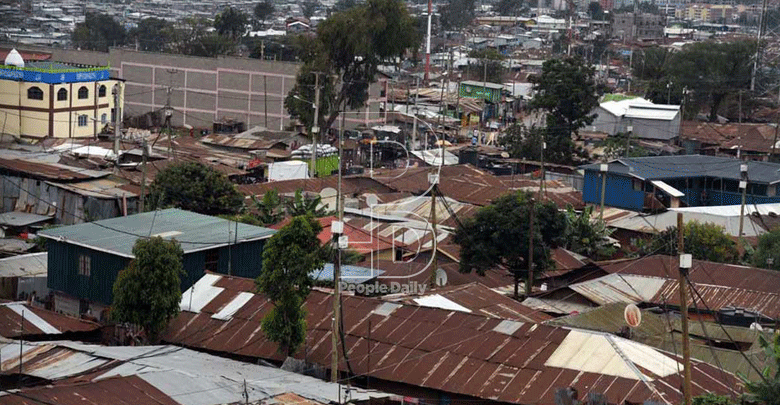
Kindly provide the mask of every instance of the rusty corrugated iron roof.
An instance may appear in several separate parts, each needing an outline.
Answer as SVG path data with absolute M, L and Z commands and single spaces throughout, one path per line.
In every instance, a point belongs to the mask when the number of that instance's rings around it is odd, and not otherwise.
M 15 338 L 25 336 L 58 335 L 71 332 L 87 332 L 94 331 L 100 328 L 98 324 L 90 321 L 74 318 L 40 308 L 22 302 L 0 303 L 0 336 L 7 338 Z
M 7 405 L 33 405 L 46 404 L 69 405 L 103 405 L 107 404 L 124 405 L 181 405 L 176 401 L 136 375 L 123 377 L 115 377 L 97 381 L 62 384 L 50 386 L 27 388 L 12 392 L 6 391 L 0 398 L 0 402 Z
M 94 179 L 109 176 L 111 172 L 102 172 L 85 169 L 54 163 L 49 163 L 41 161 L 32 161 L 17 159 L 8 159 L 0 158 L 0 169 L 15 173 L 19 173 L 31 177 L 44 180 L 49 180 L 62 182 Z
M 663 403 L 676 404 L 683 400 L 678 386 L 681 378 L 679 356 L 661 352 L 641 344 L 602 333 L 567 329 L 501 319 L 457 311 L 400 304 L 353 296 L 342 296 L 343 320 L 346 350 L 353 373 L 392 382 L 407 384 L 450 393 L 509 403 L 546 405 L 554 403 L 555 389 L 571 386 L 581 392 L 603 392 L 610 403 L 638 403 L 652 399 Z M 187 304 L 194 288 L 182 294 L 182 311 L 162 336 L 164 341 L 233 355 L 280 360 L 276 344 L 267 340 L 260 328 L 262 318 L 274 304 L 256 293 L 230 317 L 219 319 L 212 316 L 245 293 L 255 291 L 254 280 L 208 274 L 196 285 L 198 298 L 195 304 Z M 314 290 L 307 299 L 307 335 L 304 345 L 295 356 L 325 367 L 330 365 L 332 295 Z M 709 392 L 738 395 L 739 379 L 705 363 L 693 361 L 694 395 Z M 347 362 L 338 364 L 341 371 L 348 372 Z

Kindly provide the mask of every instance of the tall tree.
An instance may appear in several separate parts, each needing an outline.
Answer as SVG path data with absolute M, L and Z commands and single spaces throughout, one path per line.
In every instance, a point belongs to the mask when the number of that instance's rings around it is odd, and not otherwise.
M 523 5 L 523 0 L 500 0 L 494 4 L 492 8 L 494 12 L 498 13 L 499 15 L 506 16 L 511 16 L 515 15 L 522 9 Z
M 301 8 L 302 13 L 304 17 L 308 19 L 312 17 L 317 9 L 318 9 L 320 5 L 318 1 L 311 0 L 307 0 L 302 3 Z
M 549 250 L 558 246 L 565 229 L 566 221 L 564 216 L 552 202 L 535 203 L 529 193 L 517 192 L 500 197 L 491 204 L 482 208 L 471 218 L 465 220 L 462 227 L 458 228 L 454 236 L 454 241 L 459 245 L 461 254 L 460 271 L 467 274 L 473 271 L 480 275 L 484 275 L 486 271 L 503 267 L 513 276 L 515 287 L 515 294 L 517 298 L 519 282 L 527 277 L 530 226 L 529 215 L 532 204 L 534 204 L 534 222 L 533 243 L 535 272 L 542 272 L 552 265 Z
M 321 202 L 321 196 L 318 195 L 313 197 L 305 196 L 299 188 L 295 193 L 294 198 L 285 202 L 285 208 L 288 215 L 293 216 L 310 215 L 316 217 L 322 217 L 329 214 Z
M 475 17 L 475 0 L 449 0 L 447 4 L 439 8 L 440 16 L 440 21 L 444 30 L 457 30 L 465 27 L 473 21 Z
M 171 206 L 207 215 L 236 214 L 242 209 L 244 198 L 226 177 L 211 167 L 195 162 L 186 162 L 169 166 L 157 173 L 149 189 L 149 207 L 153 209 Z
M 537 161 L 541 159 L 541 149 L 543 140 L 545 136 L 546 129 L 533 126 L 529 128 L 522 123 L 518 123 L 509 127 L 503 136 L 499 140 L 499 144 L 504 147 L 513 158 L 519 158 Z
M 323 253 L 318 236 L 322 229 L 319 223 L 312 216 L 298 216 L 269 239 L 263 250 L 263 266 L 262 271 L 256 282 L 259 290 L 273 302 L 274 308 L 265 317 L 262 322 L 262 329 L 268 339 L 277 343 L 281 354 L 289 356 L 295 353 L 306 336 L 306 315 L 303 305 L 313 285 L 310 273 L 324 266 Z
M 111 46 L 120 46 L 125 44 L 127 34 L 125 28 L 121 25 L 109 15 L 90 12 L 87 12 L 84 22 L 76 24 L 75 28 L 71 36 L 74 45 L 79 48 L 84 49 L 102 51 L 106 52 Z
M 114 299 L 111 311 L 112 319 L 118 322 L 126 322 L 141 326 L 150 341 L 154 342 L 159 334 L 178 313 L 182 295 L 180 278 L 184 273 L 182 262 L 183 252 L 179 244 L 174 240 L 168 241 L 158 237 L 147 239 L 138 239 L 133 248 L 134 258 L 128 267 L 120 272 L 113 286 Z
M 571 163 L 575 161 L 574 155 L 576 151 L 572 136 L 577 134 L 579 129 L 593 122 L 596 116 L 592 111 L 598 104 L 597 87 L 594 78 L 594 67 L 587 65 L 581 58 L 567 58 L 563 59 L 550 59 L 544 62 L 541 74 L 533 76 L 529 79 L 533 84 L 534 96 L 528 106 L 533 110 L 542 110 L 546 112 L 546 136 L 547 148 L 545 152 L 545 158 L 554 163 Z
M 767 268 L 780 271 L 780 227 L 758 237 L 758 245 L 750 260 L 754 266 L 761 268 Z
M 602 20 L 604 16 L 604 12 L 602 8 L 600 3 L 596 1 L 595 1 L 588 3 L 588 14 L 592 20 Z
M 330 10 L 332 13 L 344 11 L 357 5 L 357 1 L 355 0 L 339 0 L 337 1 L 336 1 L 332 9 Z
M 711 223 L 700 223 L 696 221 L 691 221 L 684 225 L 684 252 L 692 254 L 693 259 L 724 263 L 736 263 L 739 258 L 739 254 L 736 243 L 725 233 L 725 228 Z M 678 254 L 677 246 L 678 234 L 676 227 L 670 227 L 655 236 L 646 246 L 642 246 L 641 252 L 674 255 Z
M 242 11 L 232 7 L 231 5 L 223 9 L 215 18 L 214 23 L 214 27 L 220 35 L 236 40 L 241 37 L 246 33 L 246 27 L 248 19 L 246 14 Z
M 479 81 L 485 81 L 493 83 L 503 83 L 503 78 L 506 70 L 502 62 L 504 58 L 497 50 L 490 48 L 472 51 L 469 56 L 478 60 L 476 67 L 476 74 L 473 78 Z
M 216 32 L 211 32 L 211 24 L 206 20 L 202 18 L 186 18 L 179 24 L 179 28 L 176 31 L 176 48 L 179 53 L 187 55 L 205 57 L 213 57 L 230 54 L 234 52 L 236 45 L 236 41 L 229 37 L 220 35 Z
M 254 8 L 254 17 L 264 25 L 266 21 L 271 15 L 273 15 L 275 11 L 275 7 L 273 3 L 269 0 L 265 0 L 256 4 Z
M 159 52 L 169 51 L 171 46 L 174 45 L 176 35 L 174 25 L 166 20 L 154 17 L 150 17 L 140 21 L 137 26 L 130 31 L 128 36 L 131 41 L 135 41 L 138 45 L 140 50 L 146 51 Z
M 367 0 L 366 2 L 333 15 L 319 24 L 316 38 L 304 39 L 303 53 L 301 57 L 303 64 L 296 78 L 296 83 L 285 100 L 285 105 L 290 115 L 297 118 L 310 127 L 315 122 L 313 110 L 315 74 L 319 74 L 320 94 L 320 116 L 316 119 L 322 133 L 326 132 L 343 110 L 363 107 L 368 100 L 368 87 L 376 80 L 379 64 L 392 63 L 407 50 L 417 45 L 420 40 L 415 33 L 413 22 L 401 0 Z

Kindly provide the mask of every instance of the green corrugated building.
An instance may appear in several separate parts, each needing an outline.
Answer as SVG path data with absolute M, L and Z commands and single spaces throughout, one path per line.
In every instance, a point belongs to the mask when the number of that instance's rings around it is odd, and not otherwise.
M 52 290 L 64 293 L 80 300 L 110 305 L 112 301 L 112 289 L 118 273 L 128 265 L 133 258 L 132 250 L 136 240 L 142 237 L 157 236 L 167 239 L 176 239 L 184 250 L 183 263 L 185 274 L 182 278 L 182 292 L 200 279 L 206 270 L 219 273 L 251 278 L 256 278 L 261 270 L 264 241 L 276 232 L 268 228 L 253 226 L 177 209 L 166 209 L 157 211 L 44 230 L 37 234 L 48 239 L 48 287 Z
M 501 93 L 503 89 L 503 85 L 488 82 L 466 81 L 460 82 L 459 93 L 459 97 L 482 99 L 493 103 L 497 103 L 501 101 Z

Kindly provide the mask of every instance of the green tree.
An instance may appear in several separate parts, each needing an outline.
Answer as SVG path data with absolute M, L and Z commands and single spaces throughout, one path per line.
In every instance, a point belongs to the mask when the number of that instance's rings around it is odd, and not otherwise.
M 671 76 L 669 72 L 673 57 L 672 49 L 659 47 L 651 47 L 635 53 L 632 69 L 632 75 L 636 83 L 635 87 L 643 89 L 646 98 L 658 104 L 679 104 L 682 99 L 682 92 L 683 88 L 680 83 L 675 83 L 676 79 Z
M 275 10 L 274 4 L 270 1 L 266 0 L 267 1 L 258 2 L 254 8 L 254 17 L 264 25 L 267 19 L 274 14 Z
M 765 354 L 768 363 L 762 373 L 762 378 L 758 381 L 750 381 L 745 376 L 739 375 L 745 384 L 745 387 L 749 393 L 748 397 L 749 403 L 755 403 L 763 405 L 773 405 L 780 404 L 780 335 L 774 334 L 771 342 L 767 340 L 764 335 L 759 335 L 759 343 Z
M 700 223 L 696 221 L 690 221 L 685 225 L 684 234 L 684 252 L 692 254 L 693 259 L 724 263 L 736 263 L 739 258 L 739 254 L 736 243 L 725 233 L 725 228 L 711 223 Z M 678 254 L 677 245 L 678 238 L 676 227 L 670 227 L 655 236 L 647 245 L 642 247 L 643 253 L 654 253 L 674 256 Z
M 284 211 L 282 207 L 282 202 L 277 191 L 273 189 L 268 191 L 264 194 L 262 199 L 259 200 L 253 197 L 253 201 L 258 212 L 257 216 L 260 222 L 265 225 L 272 225 L 278 223 L 284 217 Z
M 692 405 L 736 405 L 739 403 L 735 401 L 730 397 L 719 395 L 712 393 L 707 393 L 699 396 L 693 397 L 692 401 Z
M 154 342 L 170 320 L 178 314 L 182 294 L 180 277 L 184 274 L 182 262 L 183 252 L 178 242 L 174 240 L 168 241 L 158 237 L 147 239 L 138 239 L 133 248 L 134 258 L 128 267 L 120 272 L 113 286 L 113 300 L 111 312 L 112 319 L 118 322 L 126 322 L 141 326 L 150 341 Z
M 323 205 L 322 207 L 321 198 L 319 195 L 313 197 L 305 196 L 304 195 L 301 189 L 296 190 L 294 198 L 285 202 L 285 206 L 287 215 L 292 216 L 310 215 L 316 217 L 322 217 L 328 215 L 328 212 Z
M 523 7 L 523 0 L 500 0 L 494 4 L 492 8 L 494 12 L 498 13 L 499 15 L 506 16 L 511 16 L 515 15 L 520 12 Z
M 246 33 L 246 27 L 248 19 L 245 13 L 235 8 L 228 6 L 223 9 L 215 18 L 214 23 L 214 27 L 217 31 L 219 35 L 226 36 L 234 40 L 236 40 L 241 37 Z
M 533 83 L 535 94 L 528 106 L 533 110 L 542 110 L 547 113 L 546 122 L 546 139 L 547 147 L 545 157 L 554 163 L 572 163 L 577 150 L 572 139 L 572 135 L 576 135 L 579 129 L 593 122 L 596 116 L 592 111 L 599 104 L 596 84 L 594 78 L 594 68 L 587 65 L 581 58 L 567 58 L 563 59 L 551 59 L 544 62 L 541 75 L 532 76 L 529 80 Z
M 775 229 L 758 237 L 758 245 L 751 259 L 753 265 L 760 268 L 767 268 L 780 271 L 780 228 L 775 228 Z
M 185 55 L 205 57 L 213 57 L 230 54 L 234 52 L 237 43 L 229 37 L 220 35 L 215 32 L 210 32 L 211 25 L 206 19 L 188 18 L 179 23 L 179 27 L 176 31 L 176 50 L 180 53 Z
M 447 4 L 439 8 L 441 25 L 446 30 L 459 30 L 471 24 L 475 17 L 475 0 L 449 0 Z
M 420 41 L 414 29 L 414 20 L 409 16 L 405 4 L 400 0 L 367 0 L 366 2 L 332 15 L 318 26 L 316 38 L 301 39 L 303 52 L 301 56 L 303 64 L 296 78 L 296 83 L 285 100 L 285 106 L 289 113 L 310 128 L 315 121 L 312 106 L 315 90 L 315 72 L 319 72 L 320 96 L 320 116 L 316 118 L 321 133 L 325 133 L 343 110 L 362 108 L 368 100 L 368 88 L 376 79 L 379 65 L 393 63 L 409 49 L 418 45 Z
M 262 322 L 262 328 L 268 339 L 277 343 L 281 354 L 289 356 L 295 353 L 306 337 L 306 315 L 303 305 L 314 283 L 310 273 L 324 266 L 323 253 L 318 236 L 322 229 L 319 223 L 311 216 L 298 216 L 269 239 L 263 250 L 263 269 L 256 281 L 259 290 L 273 302 L 274 308 L 265 317 Z
M 465 220 L 455 233 L 454 240 L 459 246 L 461 256 L 460 271 L 464 273 L 475 271 L 480 275 L 484 275 L 486 271 L 497 268 L 506 268 L 514 280 L 516 298 L 518 295 L 518 285 L 527 275 L 529 243 L 529 216 L 532 203 L 534 208 L 534 222 L 533 243 L 535 272 L 542 272 L 553 264 L 548 250 L 558 246 L 566 226 L 566 219 L 552 202 L 535 203 L 530 193 L 518 192 L 499 197 L 491 204 L 478 210 L 474 216 Z
M 619 133 L 614 136 L 609 136 L 600 143 L 600 145 L 604 150 L 604 156 L 608 159 L 615 159 L 625 157 L 626 147 L 626 137 L 629 135 L 625 133 Z M 629 142 L 629 157 L 641 157 L 648 156 L 648 151 L 640 145 L 637 139 L 632 138 L 628 140 Z
M 512 158 L 521 158 L 535 161 L 539 161 L 541 157 L 541 149 L 542 143 L 546 129 L 533 126 L 529 128 L 522 123 L 517 123 L 508 128 L 504 135 L 499 139 L 499 143 L 508 151 Z
M 686 110 L 697 112 L 703 108 L 707 108 L 710 121 L 715 121 L 723 102 L 730 97 L 736 97 L 740 91 L 745 91 L 744 97 L 748 97 L 752 71 L 752 60 L 756 49 L 755 42 L 751 40 L 742 41 L 717 43 L 709 42 L 700 42 L 685 46 L 682 50 L 674 54 L 670 62 L 668 72 L 672 82 L 681 87 L 685 87 L 691 92 L 686 101 Z
M 236 214 L 242 209 L 244 198 L 226 177 L 211 167 L 195 162 L 186 162 L 168 166 L 157 174 L 149 189 L 148 206 L 153 209 L 171 206 L 207 215 Z
M 602 20 L 604 16 L 604 12 L 599 2 L 595 1 L 588 3 L 588 14 L 592 20 Z
M 127 34 L 131 41 L 137 42 L 139 49 L 144 51 L 161 52 L 169 51 L 175 41 L 176 35 L 174 25 L 166 20 L 153 17 L 142 19 L 137 26 Z
M 569 250 L 595 260 L 602 260 L 611 258 L 615 254 L 616 249 L 608 239 L 614 230 L 607 227 L 603 220 L 593 219 L 593 206 L 587 206 L 578 214 L 570 205 L 565 212 L 566 222 L 566 230 L 564 234 L 564 247 Z
M 302 5 L 301 6 L 301 10 L 304 17 L 308 19 L 312 17 L 317 9 L 318 9 L 320 5 L 319 3 L 320 2 L 308 0 L 310 1 L 304 1 Z
M 121 25 L 109 15 L 90 12 L 86 12 L 85 21 L 77 24 L 71 36 L 72 41 L 75 46 L 81 49 L 93 50 L 107 52 L 110 46 L 120 46 L 125 44 L 127 35 L 125 28 Z
M 338 0 L 330 11 L 333 13 L 344 11 L 353 7 L 357 5 L 357 1 L 355 0 Z
M 503 77 L 506 70 L 502 62 L 504 58 L 497 50 L 491 48 L 487 48 L 482 50 L 474 50 L 468 55 L 472 58 L 478 59 L 476 66 L 476 73 L 475 78 L 480 81 L 485 81 L 493 83 L 503 83 Z

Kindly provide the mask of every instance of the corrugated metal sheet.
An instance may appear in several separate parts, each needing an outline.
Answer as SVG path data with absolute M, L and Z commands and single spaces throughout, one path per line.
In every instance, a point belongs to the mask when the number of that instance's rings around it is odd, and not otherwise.
M 615 274 L 611 274 L 596 279 L 570 285 L 569 288 L 581 294 L 597 304 L 602 305 L 613 303 L 632 303 L 649 302 L 660 290 L 665 284 L 667 280 L 663 278 L 645 277 L 631 275 Z
M 502 320 L 471 313 L 408 305 L 397 306 L 388 311 L 376 311 L 390 304 L 376 299 L 351 296 L 343 296 L 346 350 L 354 373 L 384 380 L 485 399 L 522 404 L 532 403 L 541 405 L 554 404 L 554 388 L 571 386 L 582 392 L 603 392 L 611 403 L 639 403 L 650 399 L 674 405 L 683 399 L 677 385 L 681 375 L 675 370 L 671 375 L 669 366 L 680 359 L 639 344 L 616 341 L 617 348 L 612 352 L 625 354 L 604 365 L 604 372 L 545 365 L 553 355 L 565 358 L 565 353 L 587 350 L 574 344 L 562 345 L 572 331 L 538 324 L 524 324 L 510 336 L 494 330 Z M 249 357 L 280 359 L 275 345 L 267 340 L 259 329 L 260 322 L 271 306 L 263 297 L 257 296 L 240 309 L 230 322 L 215 320 L 210 316 L 224 305 L 205 306 L 201 313 L 182 312 L 170 325 L 162 338 L 168 342 Z M 330 363 L 331 295 L 314 290 L 306 301 L 308 333 L 305 344 L 295 356 L 327 367 Z M 694 396 L 704 391 L 736 395 L 738 379 L 707 364 L 693 361 Z M 250 280 L 223 277 L 216 284 L 232 296 L 254 288 Z M 645 382 L 638 374 L 624 374 L 625 368 L 646 368 L 650 374 Z M 597 362 L 600 352 L 580 356 L 582 363 Z M 368 349 L 369 320 L 371 325 L 370 353 Z M 346 373 L 347 365 L 343 360 L 338 367 Z M 581 331 L 582 336 L 604 336 Z M 634 362 L 629 356 L 641 356 Z
M 45 277 L 47 274 L 48 252 L 36 253 L 21 255 L 0 259 L 0 278 L 9 277 Z
M 83 382 L 42 387 L 28 388 L 19 391 L 17 396 L 16 391 L 3 393 L 0 402 L 9 405 L 30 405 L 45 404 L 72 405 L 103 405 L 107 404 L 118 405 L 180 405 L 180 402 L 174 400 L 136 376 L 130 376 L 105 380 L 98 382 Z
M 55 335 L 70 332 L 86 332 L 98 330 L 100 326 L 92 322 L 71 317 L 43 309 L 31 306 L 23 302 L 0 303 L 0 336 L 8 338 L 15 338 L 23 335 L 28 336 Z

